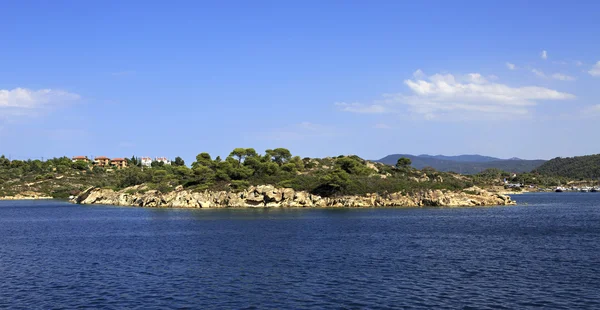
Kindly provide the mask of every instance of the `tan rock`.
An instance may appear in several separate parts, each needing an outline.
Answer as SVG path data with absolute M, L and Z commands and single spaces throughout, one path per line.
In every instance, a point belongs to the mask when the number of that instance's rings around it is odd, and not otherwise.
M 184 190 L 175 191 L 164 194 L 154 190 L 140 194 L 140 187 L 128 188 L 118 192 L 109 189 L 91 188 L 87 189 L 72 201 L 81 204 L 105 204 L 152 207 L 193 208 L 216 208 L 231 207 L 235 208 L 258 207 L 383 207 L 403 207 L 436 206 L 442 207 L 508 205 L 515 204 L 509 196 L 494 194 L 480 188 L 473 187 L 457 192 L 430 190 L 408 194 L 400 192 L 381 195 L 377 194 L 368 194 L 364 196 L 344 196 L 325 198 L 305 192 L 286 188 L 278 188 L 268 185 L 251 187 L 244 191 L 237 193 L 221 191 L 215 192 L 207 191 L 200 193 L 194 193 Z

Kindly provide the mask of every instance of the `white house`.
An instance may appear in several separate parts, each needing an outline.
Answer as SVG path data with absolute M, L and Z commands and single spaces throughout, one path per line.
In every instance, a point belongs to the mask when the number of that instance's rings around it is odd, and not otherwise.
M 142 156 L 141 161 L 142 166 L 149 167 L 151 166 L 152 160 L 150 157 L 143 157 Z
M 171 161 L 165 157 L 158 157 L 154 159 L 158 162 L 162 162 L 165 165 L 171 165 Z

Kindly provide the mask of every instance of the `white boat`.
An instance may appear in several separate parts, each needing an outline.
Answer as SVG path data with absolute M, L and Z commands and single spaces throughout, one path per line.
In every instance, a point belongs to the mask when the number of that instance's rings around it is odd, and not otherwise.
M 555 192 L 562 192 L 565 190 L 561 187 L 556 187 L 554 191 Z

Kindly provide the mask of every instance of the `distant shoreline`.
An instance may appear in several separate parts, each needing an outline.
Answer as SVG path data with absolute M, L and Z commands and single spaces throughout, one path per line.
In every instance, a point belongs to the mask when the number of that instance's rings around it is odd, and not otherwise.
M 18 194 L 14 196 L 6 196 L 0 197 L 0 201 L 4 201 L 21 200 L 52 200 L 56 199 L 56 198 L 48 196 L 26 196 Z

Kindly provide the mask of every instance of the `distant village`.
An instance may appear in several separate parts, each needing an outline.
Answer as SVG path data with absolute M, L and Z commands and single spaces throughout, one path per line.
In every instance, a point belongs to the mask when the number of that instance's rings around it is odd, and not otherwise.
M 96 157 L 92 160 L 86 156 L 76 156 L 72 157 L 72 162 L 84 162 L 98 167 L 102 167 L 106 168 L 110 167 L 120 169 L 126 168 L 129 164 L 129 160 L 125 158 L 109 158 L 104 156 L 100 156 Z M 153 161 L 161 163 L 165 165 L 171 165 L 171 161 L 165 157 L 157 157 L 153 160 L 152 158 L 148 157 L 141 157 L 140 159 L 142 167 L 151 167 Z

